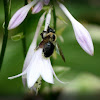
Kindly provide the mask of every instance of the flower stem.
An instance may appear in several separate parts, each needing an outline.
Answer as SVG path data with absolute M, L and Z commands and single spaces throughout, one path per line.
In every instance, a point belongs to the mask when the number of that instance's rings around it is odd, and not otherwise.
M 6 48 L 8 36 L 8 27 L 10 15 L 10 10 L 11 12 L 10 8 L 11 10 L 11 4 L 9 8 L 9 4 L 11 3 L 11 0 L 3 0 L 4 6 L 5 19 L 4 32 L 3 38 L 1 51 L 0 58 L 0 69 L 1 69 L 3 61 Z
M 56 33 L 56 24 L 57 20 L 56 15 L 54 3 L 54 0 L 52 0 L 53 10 L 53 18 L 54 26 L 53 26 L 55 30 Z
M 26 40 L 25 36 L 26 32 L 25 28 L 26 26 L 26 19 L 25 19 L 23 27 L 23 32 L 24 38 L 22 40 L 23 49 L 24 57 L 26 57 Z M 24 3 L 24 5 L 27 5 L 28 1 L 27 3 L 27 0 L 25 0 Z

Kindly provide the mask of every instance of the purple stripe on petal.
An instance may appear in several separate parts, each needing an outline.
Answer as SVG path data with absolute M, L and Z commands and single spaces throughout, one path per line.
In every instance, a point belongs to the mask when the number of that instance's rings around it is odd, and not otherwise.
M 70 13 L 64 5 L 59 2 L 58 1 L 59 6 L 65 14 L 69 19 L 71 21 L 74 31 L 76 38 L 76 39 L 81 47 L 82 47 L 83 50 L 89 54 L 92 55 L 94 54 L 94 49 L 91 37 L 89 33 L 84 26 L 77 21 Z
M 12 18 L 9 23 L 8 29 L 10 30 L 11 29 L 15 28 L 20 24 L 21 24 L 27 15 L 28 11 L 27 9 L 26 11 L 26 6 L 22 8 L 17 11 Z
M 94 54 L 94 49 L 91 37 L 89 33 L 83 26 L 84 25 L 82 25 L 78 22 L 77 21 L 72 23 L 75 23 L 73 24 L 73 28 L 75 33 L 76 39 L 80 45 L 83 49 L 85 51 L 89 54 L 92 55 Z
M 28 12 L 32 6 L 38 2 L 38 0 L 34 0 L 34 1 L 25 6 L 21 8 L 14 14 L 9 23 L 8 28 L 9 30 L 15 28 L 23 22 L 23 21 L 26 17 Z
M 34 8 L 33 7 L 32 14 L 37 13 L 41 11 L 43 7 L 43 2 L 39 1 L 41 2 L 38 2 Z

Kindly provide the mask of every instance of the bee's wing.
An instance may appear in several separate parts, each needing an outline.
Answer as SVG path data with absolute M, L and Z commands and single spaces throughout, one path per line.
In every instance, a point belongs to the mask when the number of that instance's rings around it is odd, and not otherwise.
M 60 55 L 61 55 L 62 58 L 65 63 L 65 58 L 60 47 L 58 43 L 56 43 L 56 52 Z

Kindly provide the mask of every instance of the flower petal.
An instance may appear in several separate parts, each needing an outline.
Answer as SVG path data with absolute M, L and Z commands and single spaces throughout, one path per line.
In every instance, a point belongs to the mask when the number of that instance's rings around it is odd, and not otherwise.
M 39 2 L 38 2 L 34 8 L 33 7 L 32 14 L 37 13 L 41 11 L 43 7 L 43 2 L 41 1 Z
M 50 23 L 51 17 L 51 9 L 50 9 L 46 17 L 46 19 L 44 31 L 47 31 L 48 27 Z
M 68 17 L 72 24 L 75 34 L 77 40 L 80 45 L 84 51 L 91 55 L 95 54 L 94 53 L 94 49 L 91 37 L 89 33 L 84 26 L 77 21 L 70 13 L 64 5 L 58 2 L 58 3 L 60 7 L 63 11 L 67 17 Z
M 92 56 L 94 53 L 94 49 L 91 37 L 89 33 L 83 26 L 83 25 L 77 22 L 72 22 L 75 24 L 71 24 L 74 26 L 73 27 L 75 33 L 76 39 L 85 52 L 86 52 Z
M 27 78 L 23 77 L 22 76 L 22 80 L 24 87 L 26 86 Z
M 52 84 L 54 83 L 52 70 L 51 69 L 50 59 L 48 58 L 44 58 L 41 54 L 42 59 L 41 57 L 43 65 L 42 63 L 41 65 L 41 75 L 43 79 L 44 80 L 49 83 L 53 83 Z
M 34 87 L 33 86 L 39 77 L 40 75 L 38 71 L 38 69 L 36 65 L 37 64 L 31 65 L 31 68 L 28 70 L 27 75 L 27 82 L 28 88 Z M 38 62 L 37 61 L 37 63 L 38 63 Z
M 40 48 L 36 51 L 35 52 L 28 67 L 27 68 L 27 83 L 29 88 L 31 88 L 35 83 L 39 77 L 41 74 L 41 76 L 46 82 L 53 83 L 53 74 L 51 68 L 49 66 L 48 59 L 43 58 L 42 54 L 42 50 L 44 50 Z
M 59 79 L 55 73 L 53 69 L 50 61 L 49 62 L 51 67 L 50 67 L 52 71 L 52 72 L 55 77 L 57 81 L 64 84 L 68 83 L 70 82 L 64 82 L 60 80 Z
M 30 62 L 32 57 L 34 54 L 34 50 L 36 47 L 37 40 L 39 32 L 44 21 L 44 18 L 46 13 L 45 11 L 41 17 L 40 17 L 37 27 L 34 37 L 34 38 L 30 46 L 27 54 L 25 59 L 24 64 L 23 71 L 27 68 Z
M 9 79 L 13 79 L 21 76 L 26 74 L 27 71 L 25 69 L 25 71 L 15 76 L 9 77 L 7 78 Z
M 35 51 L 35 52 L 30 62 L 30 63 L 27 68 L 27 84 L 29 88 L 33 87 L 33 86 L 39 77 L 40 75 L 39 70 L 40 68 L 38 67 L 41 67 L 41 64 L 39 64 L 39 58 L 38 53 L 40 52 Z
M 44 18 L 46 13 L 45 11 L 41 17 L 40 17 L 37 27 L 34 38 L 30 46 L 27 54 L 24 62 L 23 71 L 27 68 L 34 54 L 34 50 L 36 47 L 37 40 L 39 32 L 44 21 Z M 22 76 L 22 80 L 24 87 L 26 82 L 26 77 Z
M 34 1 L 21 8 L 14 14 L 9 23 L 8 27 L 9 31 L 11 29 L 17 28 L 16 27 L 21 24 L 26 17 L 28 12 L 32 6 L 36 4 L 38 0 L 34 0 Z
M 43 0 L 45 5 L 48 5 L 50 1 L 51 0 Z

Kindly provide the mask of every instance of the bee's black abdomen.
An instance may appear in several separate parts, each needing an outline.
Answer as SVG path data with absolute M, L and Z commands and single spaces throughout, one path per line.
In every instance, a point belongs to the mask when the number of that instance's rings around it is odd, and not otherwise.
M 44 45 L 43 50 L 43 52 L 45 57 L 50 57 L 52 54 L 54 50 L 55 46 L 52 44 L 54 43 L 48 42 Z

